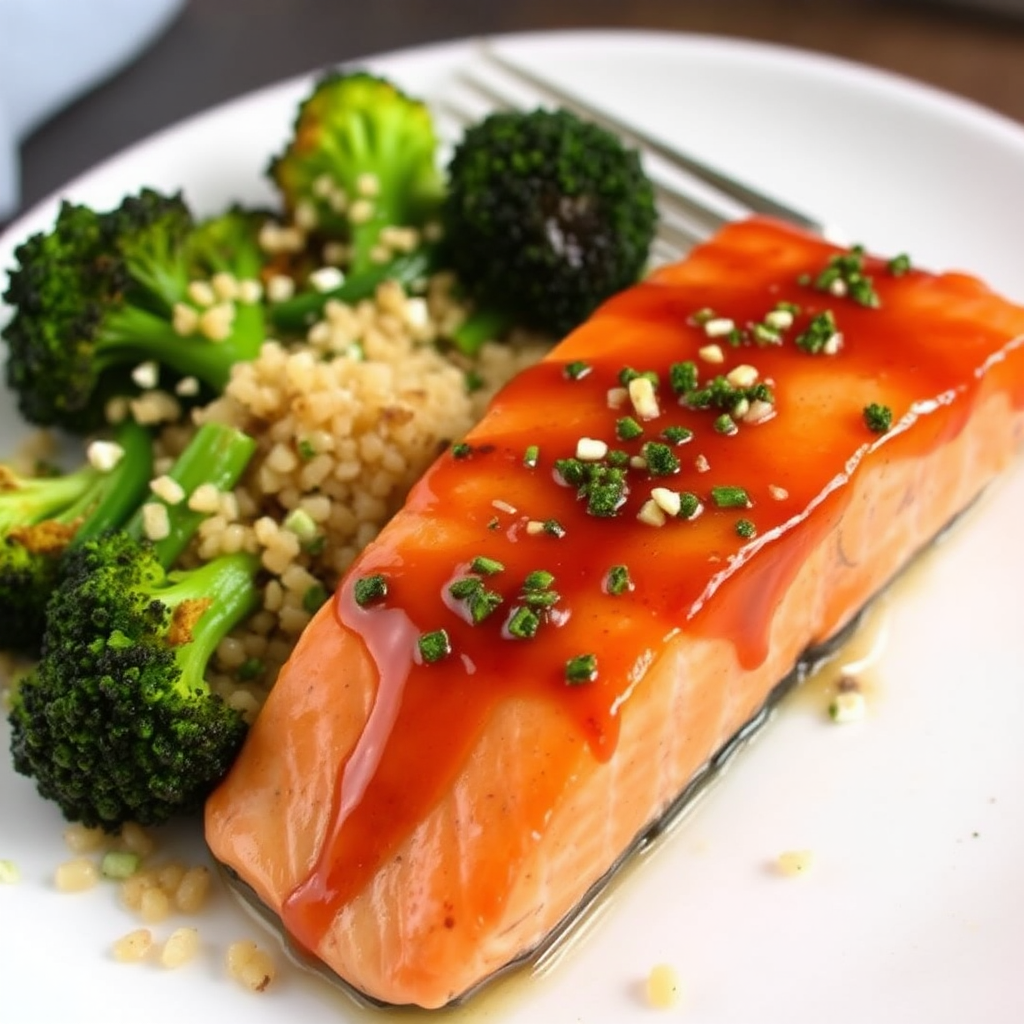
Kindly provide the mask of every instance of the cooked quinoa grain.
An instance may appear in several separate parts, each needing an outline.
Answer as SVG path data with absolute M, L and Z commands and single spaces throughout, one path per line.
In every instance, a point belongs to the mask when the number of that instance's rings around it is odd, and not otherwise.
M 199 529 L 194 556 L 204 561 L 235 550 L 258 553 L 266 576 L 263 608 L 218 649 L 211 685 L 249 719 L 256 713 L 296 640 L 349 565 L 403 503 L 409 489 L 447 445 L 462 437 L 481 415 L 493 393 L 523 367 L 539 359 L 547 347 L 544 341 L 527 337 L 486 345 L 473 360 L 439 351 L 440 324 L 459 321 L 467 312 L 454 301 L 451 280 L 439 277 L 422 296 L 410 296 L 394 281 L 383 282 L 373 298 L 351 305 L 328 301 L 321 320 L 309 328 L 306 342 L 288 346 L 270 339 L 256 360 L 236 366 L 224 395 L 194 415 L 197 422 L 220 421 L 257 437 L 258 447 L 241 487 L 215 509 L 212 494 L 198 495 L 197 502 L 212 513 Z M 184 443 L 181 436 L 165 441 L 169 456 Z
M 225 961 L 228 975 L 250 990 L 261 993 L 270 985 L 276 974 L 276 966 L 272 957 L 251 940 L 240 940 L 228 945 Z

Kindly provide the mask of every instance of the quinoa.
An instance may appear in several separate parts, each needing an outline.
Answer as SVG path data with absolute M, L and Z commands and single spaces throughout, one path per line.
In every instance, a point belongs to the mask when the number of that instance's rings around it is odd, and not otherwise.
M 190 556 L 200 561 L 237 551 L 259 552 L 266 575 L 262 608 L 220 645 L 209 676 L 212 687 L 249 719 L 256 713 L 303 629 L 353 560 L 401 506 L 411 486 L 447 446 L 461 438 L 480 417 L 497 388 L 546 352 L 547 341 L 524 334 L 485 344 L 473 359 L 440 349 L 437 338 L 467 312 L 455 299 L 451 277 L 439 274 L 422 295 L 409 296 L 394 280 L 382 283 L 374 297 L 350 306 L 331 301 L 302 342 L 267 341 L 255 361 L 238 364 L 222 397 L 194 413 L 191 425 L 169 427 L 162 436 L 160 465 L 168 463 L 183 448 L 196 424 L 213 421 L 233 425 L 257 438 L 258 448 L 241 484 L 232 494 L 200 497 L 206 508 L 220 504 L 201 526 Z

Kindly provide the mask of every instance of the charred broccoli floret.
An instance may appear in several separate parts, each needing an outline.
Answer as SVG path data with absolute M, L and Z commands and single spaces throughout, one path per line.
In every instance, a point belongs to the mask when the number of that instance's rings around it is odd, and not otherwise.
M 162 540 L 150 541 L 141 536 L 142 515 L 126 529 L 88 540 L 69 554 L 65 576 L 49 604 L 40 662 L 14 689 L 10 716 L 14 765 L 18 772 L 34 778 L 41 795 L 56 802 L 68 819 L 115 832 L 128 821 L 152 825 L 195 810 L 230 765 L 247 731 L 243 717 L 212 693 L 205 678 L 207 664 L 221 639 L 259 605 L 258 555 L 225 555 L 189 570 L 171 568 L 201 519 L 184 502 L 165 506 L 170 526 Z M 187 494 L 204 482 L 231 487 L 251 456 L 255 443 L 243 434 L 212 424 L 202 427 L 171 473 Z
M 67 551 L 91 538 L 120 527 L 132 516 L 145 493 L 152 474 L 152 440 L 148 431 L 131 421 L 124 421 L 112 442 L 95 441 L 94 458 L 72 472 L 25 478 L 8 465 L 0 465 L 0 650 L 37 654 L 44 628 L 46 603 L 62 575 Z
M 507 310 L 514 320 L 560 336 L 585 320 L 604 299 L 635 282 L 644 270 L 656 223 L 654 191 L 637 154 L 612 133 L 565 110 L 536 110 L 525 112 L 495 112 L 469 128 L 454 151 L 448 167 L 448 191 L 442 212 L 447 256 L 467 288 L 483 305 Z
M 233 363 L 255 357 L 265 337 L 256 279 L 263 261 L 257 238 L 263 215 L 236 208 L 198 225 L 182 197 L 144 190 L 106 213 L 65 201 L 51 230 L 32 236 L 15 250 L 16 261 L 4 298 L 13 311 L 3 334 L 8 346 L 7 382 L 17 395 L 20 411 L 30 422 L 86 432 L 103 423 L 109 397 L 138 393 L 140 386 L 132 374 L 143 364 L 154 363 L 161 370 L 160 386 L 171 387 L 182 378 L 193 377 L 216 392 L 224 389 Z
M 319 237 L 347 242 L 350 254 L 345 266 L 350 274 L 360 275 L 396 255 L 382 231 L 386 228 L 419 228 L 437 215 L 443 188 L 437 161 L 437 142 L 432 115 L 425 102 L 412 98 L 387 79 L 365 71 L 333 71 L 321 77 L 299 107 L 292 135 L 283 151 L 271 160 L 267 173 L 278 188 L 290 217 Z

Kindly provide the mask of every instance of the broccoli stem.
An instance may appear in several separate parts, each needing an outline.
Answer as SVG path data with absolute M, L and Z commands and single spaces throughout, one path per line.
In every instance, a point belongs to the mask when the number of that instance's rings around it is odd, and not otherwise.
M 151 501 L 166 505 L 170 527 L 168 536 L 154 542 L 155 556 L 164 568 L 171 567 L 185 549 L 207 514 L 189 509 L 188 498 L 201 484 L 211 484 L 221 491 L 231 490 L 239 481 L 256 447 L 255 439 L 235 429 L 222 424 L 210 422 L 202 425 L 187 447 L 178 458 L 168 475 L 180 485 L 187 497 L 182 502 L 172 505 L 154 495 Z M 126 527 L 127 532 L 138 541 L 145 537 L 143 509 L 139 508 Z
M 450 332 L 450 340 L 459 351 L 468 356 L 476 356 L 486 342 L 498 339 L 515 323 L 514 317 L 506 311 L 495 308 L 477 308 L 472 311 L 465 320 Z
M 89 493 L 58 517 L 62 521 L 68 523 L 80 521 L 71 544 L 76 544 L 120 526 L 138 506 L 144 495 L 152 474 L 152 437 L 147 429 L 129 419 L 119 426 L 116 437 L 117 442 L 123 450 L 123 455 L 114 469 L 103 473 L 95 482 Z
M 389 262 L 349 277 L 337 288 L 323 292 L 304 292 L 291 299 L 270 306 L 270 318 L 276 328 L 291 333 L 302 333 L 322 317 L 325 306 L 332 300 L 350 304 L 372 296 L 378 287 L 386 280 L 393 279 L 408 288 L 438 269 L 441 262 L 438 247 L 425 246 L 410 253 L 404 254 Z
M 110 371 L 132 363 L 153 360 L 183 376 L 193 376 L 220 393 L 229 381 L 233 365 L 237 362 L 251 361 L 257 355 L 264 340 L 261 311 L 259 305 L 238 303 L 230 336 L 222 341 L 213 341 L 201 335 L 180 335 L 166 316 L 137 306 L 125 306 L 110 314 L 96 343 L 93 356 L 98 372 Z
M 153 595 L 172 610 L 187 601 L 208 602 L 208 606 L 192 626 L 190 642 L 179 647 L 176 657 L 182 672 L 177 686 L 182 696 L 210 689 L 205 681 L 206 667 L 221 640 L 239 623 L 243 621 L 260 606 L 260 594 L 255 579 L 261 564 L 257 554 L 239 553 L 222 556 L 195 569 L 172 573 L 168 577 L 171 586 Z
M 34 524 L 55 516 L 88 496 L 96 482 L 97 470 L 87 465 L 70 473 L 52 477 L 21 477 L 5 466 L 0 474 L 0 533 L 6 536 L 14 527 Z

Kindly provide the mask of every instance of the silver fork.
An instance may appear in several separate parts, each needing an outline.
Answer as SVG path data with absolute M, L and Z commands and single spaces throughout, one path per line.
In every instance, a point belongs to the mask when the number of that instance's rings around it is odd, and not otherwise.
M 462 68 L 455 75 L 457 86 L 472 102 L 493 109 L 507 110 L 542 104 L 562 106 L 612 131 L 641 153 L 655 188 L 660 222 L 651 258 L 655 264 L 677 258 L 732 219 L 747 213 L 765 214 L 825 236 L 825 226 L 816 219 L 720 171 L 641 128 L 600 109 L 579 95 L 523 67 L 483 41 L 477 48 L 482 70 Z M 437 105 L 463 128 L 480 115 L 453 94 L 441 98 Z M 661 163 L 670 170 L 676 183 L 669 183 L 651 165 Z M 733 209 L 725 213 L 722 200 Z

